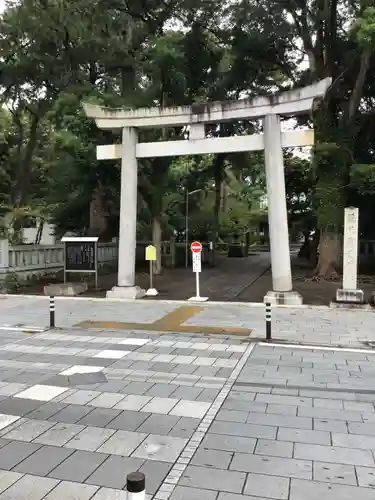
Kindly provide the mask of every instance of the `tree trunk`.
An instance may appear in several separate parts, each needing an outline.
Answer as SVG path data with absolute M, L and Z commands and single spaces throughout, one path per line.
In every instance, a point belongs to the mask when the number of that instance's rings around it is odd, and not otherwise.
M 162 258 L 161 253 L 162 233 L 162 229 L 161 224 L 160 217 L 154 217 L 152 220 L 152 241 L 153 245 L 156 249 L 156 254 L 157 260 L 153 262 L 153 271 L 155 275 L 160 275 L 162 271 Z
M 37 231 L 35 239 L 35 244 L 40 244 L 43 232 L 44 225 L 44 221 L 45 220 L 41 219 L 38 225 Z
M 92 197 L 90 204 L 90 217 L 89 236 L 96 236 L 100 237 L 106 233 L 108 228 L 108 211 L 106 207 L 105 195 L 102 186 L 99 185 L 93 192 Z
M 321 233 L 319 247 L 319 256 L 317 265 L 314 271 L 314 277 L 317 279 L 336 279 L 338 276 L 336 269 L 339 263 L 340 250 L 341 246 L 341 236 L 334 232 L 322 231 Z
M 40 118 L 40 116 L 32 115 L 29 136 L 25 147 L 25 151 L 23 157 L 20 162 L 17 176 L 15 194 L 15 206 L 20 207 L 25 205 L 28 197 L 31 184 L 32 165 L 31 165 L 34 152 L 37 145 L 38 129 Z
M 317 264 L 318 258 L 318 251 L 320 236 L 320 231 L 317 227 L 316 229 L 310 246 L 310 254 L 309 259 L 311 266 L 315 268 Z
M 306 230 L 303 232 L 304 240 L 300 248 L 298 255 L 299 258 L 307 259 L 308 260 L 310 259 L 311 251 L 310 230 Z

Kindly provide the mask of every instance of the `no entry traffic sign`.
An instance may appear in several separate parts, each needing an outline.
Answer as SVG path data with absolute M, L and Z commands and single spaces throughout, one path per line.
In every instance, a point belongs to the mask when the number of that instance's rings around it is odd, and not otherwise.
M 202 251 L 202 246 L 200 242 L 196 241 L 191 244 L 191 251 L 194 253 L 201 253 Z

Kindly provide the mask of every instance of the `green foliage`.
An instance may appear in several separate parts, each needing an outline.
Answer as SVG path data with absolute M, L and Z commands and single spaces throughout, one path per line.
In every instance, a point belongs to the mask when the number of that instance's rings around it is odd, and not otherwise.
M 111 131 L 100 131 L 91 120 L 87 120 L 81 107 L 82 100 L 113 106 L 147 106 L 180 105 L 254 96 L 307 84 L 327 76 L 334 78 L 332 88 L 318 112 L 298 118 L 299 123 L 314 123 L 317 140 L 312 161 L 301 159 L 288 150 L 284 156 L 289 224 L 295 228 L 318 227 L 323 230 L 340 231 L 343 207 L 350 202 L 361 206 L 361 216 L 371 204 L 370 197 L 374 194 L 375 134 L 373 119 L 375 62 L 372 53 L 375 43 L 375 9 L 371 2 L 329 2 L 330 10 L 323 2 L 282 0 L 219 2 L 215 0 L 128 0 L 64 0 L 48 2 L 44 0 L 22 0 L 9 4 L 0 19 L 0 89 L 3 106 L 0 110 L 0 216 L 9 215 L 17 232 L 29 215 L 56 222 L 59 235 L 68 230 L 86 234 L 93 230 L 92 203 L 101 199 L 100 216 L 108 221 L 100 236 L 108 239 L 118 234 L 120 171 L 117 161 L 96 161 L 96 145 L 120 141 Z M 237 226 L 242 231 L 264 218 L 265 179 L 263 153 L 188 158 L 157 158 L 139 162 L 138 231 L 150 237 L 150 222 L 154 217 L 161 221 L 166 236 L 184 232 L 187 192 L 191 232 L 204 239 L 210 232 L 228 236 Z M 207 134 L 212 137 L 259 132 L 259 124 L 243 121 L 207 127 Z M 188 131 L 179 126 L 165 130 L 143 130 L 140 139 L 148 141 L 184 139 Z M 309 63 L 301 66 L 302 58 Z

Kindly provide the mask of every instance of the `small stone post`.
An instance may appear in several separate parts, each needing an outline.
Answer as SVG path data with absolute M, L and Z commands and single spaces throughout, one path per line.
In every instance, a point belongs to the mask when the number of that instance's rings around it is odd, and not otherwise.
M 343 262 L 343 281 L 342 288 L 337 290 L 336 297 L 336 301 L 342 303 L 351 303 L 362 304 L 364 301 L 364 295 L 363 291 L 357 289 L 358 248 L 358 208 L 354 207 L 345 207 L 344 226 Z
M 9 268 L 9 243 L 8 239 L 1 239 L 0 237 L 0 279 L 4 277 L 8 272 Z

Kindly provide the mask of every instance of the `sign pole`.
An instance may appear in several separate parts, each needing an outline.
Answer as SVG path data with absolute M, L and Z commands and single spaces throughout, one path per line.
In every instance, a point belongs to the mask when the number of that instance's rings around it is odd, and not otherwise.
M 150 260 L 149 263 L 150 271 L 149 269 L 150 279 L 150 287 L 148 288 L 153 289 L 153 261 Z
M 200 302 L 207 301 L 209 297 L 200 297 L 200 279 L 199 275 L 201 272 L 201 260 L 202 246 L 200 242 L 193 242 L 191 245 L 192 258 L 193 270 L 196 276 L 196 296 L 189 298 L 189 301 L 195 301 Z
M 157 260 L 157 256 L 156 247 L 150 245 L 146 247 L 145 254 L 145 260 L 150 262 L 149 263 L 149 271 L 150 287 L 146 292 L 146 296 L 156 296 L 158 295 L 158 291 L 153 287 L 153 262 Z

